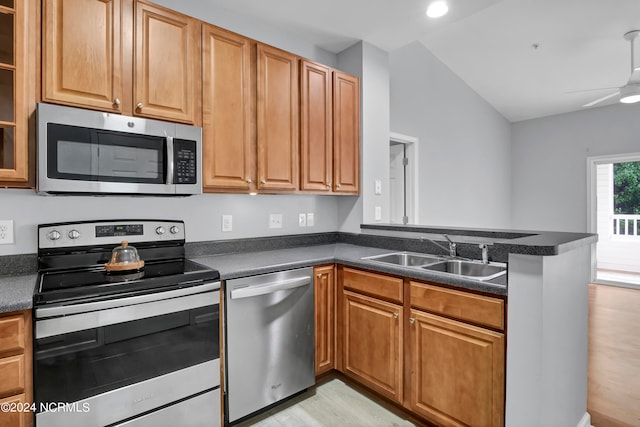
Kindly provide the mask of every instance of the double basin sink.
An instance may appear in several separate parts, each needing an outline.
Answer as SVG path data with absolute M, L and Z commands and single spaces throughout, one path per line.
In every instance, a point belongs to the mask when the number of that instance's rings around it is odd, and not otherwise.
M 404 252 L 389 253 L 362 258 L 367 260 L 382 263 L 411 268 L 416 268 L 470 278 L 476 280 L 485 281 L 493 279 L 506 274 L 506 265 L 499 263 L 490 263 L 486 264 L 478 261 L 454 259 L 446 258 L 423 254 Z

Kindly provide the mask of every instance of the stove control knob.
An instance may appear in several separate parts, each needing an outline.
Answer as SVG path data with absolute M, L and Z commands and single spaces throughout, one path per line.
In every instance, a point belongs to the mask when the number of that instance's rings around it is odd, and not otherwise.
M 179 228 L 177 226 L 173 226 L 170 228 L 170 232 L 173 234 L 177 234 L 179 232 Z
M 80 234 L 78 230 L 74 229 L 68 232 L 68 237 L 73 240 L 78 239 L 80 236 Z
M 61 236 L 61 234 L 60 232 L 56 230 L 53 230 L 48 233 L 47 237 L 51 240 L 56 241 L 54 240 L 59 240 Z
M 161 226 L 160 226 L 158 227 L 157 227 L 155 231 L 156 231 L 156 234 L 161 235 L 165 234 L 165 228 Z

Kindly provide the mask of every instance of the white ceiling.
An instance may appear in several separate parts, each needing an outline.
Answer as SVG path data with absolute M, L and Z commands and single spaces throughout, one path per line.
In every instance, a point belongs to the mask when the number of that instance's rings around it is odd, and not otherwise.
M 451 12 L 438 20 L 427 18 L 424 13 L 430 0 L 208 0 L 215 4 L 238 13 L 250 15 L 284 29 L 301 35 L 314 44 L 335 53 L 362 39 L 389 52 L 414 41 L 420 41 L 455 73 L 511 122 L 579 110 L 584 104 L 614 91 L 607 89 L 584 92 L 571 92 L 588 89 L 617 87 L 625 85 L 630 75 L 630 47 L 622 34 L 640 27 L 640 0 L 448 0 Z M 636 63 L 640 65 L 640 39 L 636 44 Z M 617 102 L 615 98 L 598 106 Z

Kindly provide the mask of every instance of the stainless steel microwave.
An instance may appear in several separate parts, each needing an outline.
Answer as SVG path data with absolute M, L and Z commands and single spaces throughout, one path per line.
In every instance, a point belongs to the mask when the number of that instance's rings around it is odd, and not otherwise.
M 202 193 L 201 171 L 202 167 L 202 129 L 198 127 L 49 104 L 39 103 L 36 110 L 38 162 L 37 192 L 43 194 L 125 194 L 148 195 L 190 195 Z

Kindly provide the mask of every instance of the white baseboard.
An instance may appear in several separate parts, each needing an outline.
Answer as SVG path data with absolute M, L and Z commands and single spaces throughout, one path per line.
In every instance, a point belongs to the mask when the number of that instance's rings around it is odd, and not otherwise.
M 577 426 L 578 427 L 592 427 L 591 424 L 590 414 L 587 412 L 586 411 L 584 415 Z

